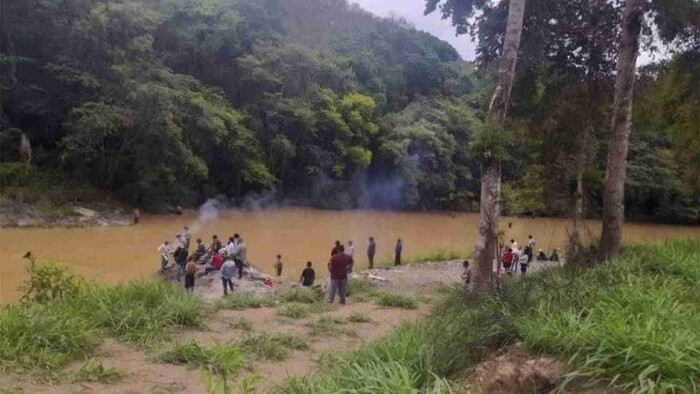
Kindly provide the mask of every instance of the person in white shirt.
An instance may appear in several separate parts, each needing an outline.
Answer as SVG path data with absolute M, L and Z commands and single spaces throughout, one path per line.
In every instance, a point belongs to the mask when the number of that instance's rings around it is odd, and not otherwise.
M 350 240 L 349 239 L 347 248 L 345 249 L 345 253 L 351 257 L 352 258 L 354 258 L 354 245 L 352 240 Z M 354 264 L 352 264 L 348 266 L 348 271 L 347 269 L 348 274 L 352 273 L 353 265 Z
M 157 250 L 160 255 L 161 270 L 163 270 L 164 271 L 167 266 L 169 262 L 169 257 L 173 252 L 172 248 L 170 245 L 169 241 L 165 240 L 157 249 Z
M 235 237 L 229 237 L 229 241 L 226 247 L 226 253 L 231 257 L 235 256 L 236 252 L 237 245 L 236 244 Z
M 223 264 L 220 270 L 221 274 L 222 282 L 225 296 L 228 295 L 228 289 L 229 287 L 232 293 L 234 289 L 232 279 L 236 269 L 236 264 L 229 256 Z
M 239 236 L 234 257 L 234 260 L 239 270 L 239 279 L 242 278 L 243 272 L 243 268 L 247 263 L 247 246 L 244 240 Z
M 511 239 L 511 249 L 515 252 L 516 249 L 520 249 L 518 247 L 518 243 L 513 239 Z
M 185 241 L 186 248 L 189 248 L 190 243 L 191 239 L 191 233 L 188 226 L 184 226 L 182 236 L 184 243 Z
M 528 254 L 521 251 L 519 258 L 520 270 L 522 275 L 525 275 L 528 267 L 529 260 L 529 256 Z

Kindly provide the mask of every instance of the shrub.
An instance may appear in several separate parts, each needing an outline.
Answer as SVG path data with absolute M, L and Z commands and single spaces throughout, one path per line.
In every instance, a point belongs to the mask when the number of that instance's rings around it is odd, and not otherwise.
M 277 312 L 279 316 L 281 316 L 293 319 L 301 319 L 305 318 L 309 316 L 311 312 L 310 308 L 307 304 L 297 303 L 288 303 L 280 306 Z
M 376 303 L 382 306 L 387 307 L 393 307 L 409 309 L 418 309 L 418 301 L 413 297 L 405 295 L 387 292 L 381 292 L 374 295 L 373 297 Z
M 263 333 L 252 335 L 244 339 L 241 343 L 242 348 L 246 351 L 251 353 L 256 356 L 264 359 L 273 360 L 284 360 L 288 355 L 290 350 L 307 350 L 309 347 L 308 343 L 301 339 L 291 335 L 263 332 Z
M 81 289 L 84 282 L 82 278 L 72 273 L 67 267 L 48 262 L 37 262 L 33 258 L 27 267 L 28 277 L 20 287 L 20 289 L 23 293 L 21 300 L 24 302 L 46 303 L 66 299 L 77 296 Z

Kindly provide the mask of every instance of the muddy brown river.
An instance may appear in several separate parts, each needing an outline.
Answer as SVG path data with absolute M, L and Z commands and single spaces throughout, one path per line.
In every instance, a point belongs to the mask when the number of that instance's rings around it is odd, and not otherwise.
M 251 264 L 270 273 L 277 254 L 282 254 L 284 263 L 283 277 L 297 279 L 305 262 L 311 260 L 321 276 L 325 275 L 324 267 L 334 240 L 354 241 L 356 246 L 355 258 L 360 268 L 367 265 L 365 253 L 368 236 L 374 236 L 377 243 L 377 261 L 390 260 L 396 238 L 403 238 L 405 258 L 442 249 L 458 251 L 466 256 L 472 250 L 478 227 L 478 215 L 465 213 L 421 213 L 370 211 L 329 211 L 301 208 L 282 208 L 257 211 L 230 210 L 219 212 L 218 216 L 202 222 L 198 212 L 187 212 L 180 216 L 144 216 L 138 226 L 71 229 L 0 229 L 0 303 L 16 300 L 20 296 L 17 287 L 24 278 L 26 260 L 21 257 L 29 250 L 41 260 L 50 260 L 71 266 L 75 271 L 88 277 L 113 283 L 142 278 L 152 278 L 159 267 L 159 257 L 155 249 L 166 239 L 173 240 L 175 235 L 187 224 L 193 231 L 193 240 L 200 236 L 208 246 L 212 234 L 218 234 L 223 241 L 235 233 L 240 233 L 248 245 L 248 257 Z M 554 246 L 561 249 L 566 237 L 565 229 L 569 222 L 563 219 L 530 219 L 505 217 L 501 223 L 507 239 L 514 238 L 522 244 L 530 233 L 535 237 L 538 249 L 542 248 L 549 253 Z M 624 241 L 638 243 L 688 237 L 700 238 L 700 227 L 660 225 L 659 224 L 625 224 Z M 587 221 L 587 228 L 593 236 L 600 233 L 600 221 Z

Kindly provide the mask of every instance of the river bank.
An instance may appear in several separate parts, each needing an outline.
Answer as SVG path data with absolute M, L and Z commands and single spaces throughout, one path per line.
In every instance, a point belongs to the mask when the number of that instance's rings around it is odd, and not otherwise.
M 625 248 L 621 257 L 605 264 L 576 271 L 534 263 L 532 275 L 507 277 L 497 294 L 471 297 L 459 283 L 460 261 L 436 262 L 372 271 L 383 279 L 369 280 L 363 271 L 351 280 L 348 306 L 327 305 L 321 292 L 293 287 L 291 283 L 263 292 L 242 293 L 205 300 L 161 281 L 91 289 L 66 300 L 0 309 L 0 385 L 5 392 L 80 393 L 223 393 L 222 378 L 226 377 L 228 393 L 268 393 L 321 394 L 366 392 L 370 384 L 373 393 L 422 392 L 434 394 L 548 392 L 555 389 L 570 393 L 692 393 L 700 378 L 694 362 L 700 348 L 698 304 L 693 288 L 699 279 L 700 242 L 691 240 Z

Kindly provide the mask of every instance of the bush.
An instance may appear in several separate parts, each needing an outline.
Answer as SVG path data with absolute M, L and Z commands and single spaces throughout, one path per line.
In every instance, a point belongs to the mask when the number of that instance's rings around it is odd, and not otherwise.
M 27 268 L 28 279 L 20 286 L 20 290 L 24 293 L 21 299 L 24 302 L 46 303 L 71 298 L 77 296 L 81 289 L 84 282 L 81 277 L 74 275 L 67 267 L 48 262 L 38 262 L 32 259 Z
M 373 297 L 376 303 L 382 306 L 387 307 L 393 307 L 409 309 L 418 309 L 418 301 L 414 297 L 405 295 L 387 292 L 378 292 Z

